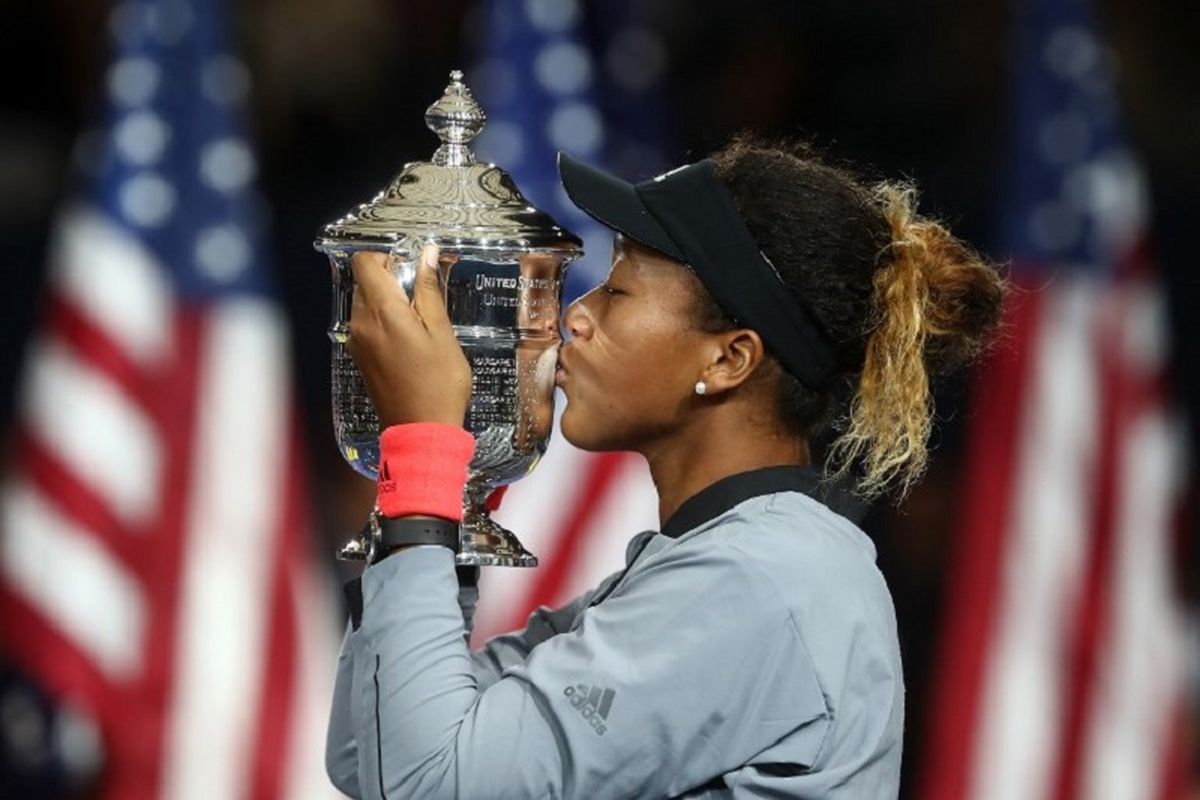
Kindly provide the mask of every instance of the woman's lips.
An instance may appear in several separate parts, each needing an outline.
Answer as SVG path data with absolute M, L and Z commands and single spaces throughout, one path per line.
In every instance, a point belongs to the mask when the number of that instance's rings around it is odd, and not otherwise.
M 554 383 L 558 386 L 562 386 L 568 374 L 569 370 L 565 362 L 563 351 L 560 349 L 556 363 L 555 376 Z

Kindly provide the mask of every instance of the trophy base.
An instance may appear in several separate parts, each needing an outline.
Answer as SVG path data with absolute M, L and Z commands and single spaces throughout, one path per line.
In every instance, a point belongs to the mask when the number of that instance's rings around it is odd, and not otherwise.
M 462 565 L 524 567 L 537 567 L 538 559 L 521 545 L 514 534 L 496 523 L 484 514 L 464 519 L 460 528 L 461 550 L 456 559 L 457 564 Z

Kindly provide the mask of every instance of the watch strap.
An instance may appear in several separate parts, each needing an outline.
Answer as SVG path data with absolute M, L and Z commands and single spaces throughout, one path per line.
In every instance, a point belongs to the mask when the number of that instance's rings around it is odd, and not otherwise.
M 459 552 L 460 546 L 459 524 L 447 519 L 401 518 L 391 518 L 381 516 L 378 520 L 379 536 L 376 547 L 377 556 L 381 558 L 393 549 L 402 546 L 435 544 L 445 546 L 455 553 Z

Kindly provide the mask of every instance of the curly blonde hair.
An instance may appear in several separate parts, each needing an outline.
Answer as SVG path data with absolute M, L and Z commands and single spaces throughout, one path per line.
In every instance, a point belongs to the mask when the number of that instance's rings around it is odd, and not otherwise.
M 988 263 L 940 223 L 917 213 L 917 191 L 908 183 L 865 184 L 846 171 L 823 163 L 806 144 L 761 141 L 742 135 L 711 157 L 753 236 L 795 296 L 822 325 L 838 356 L 839 380 L 821 389 L 805 386 L 782 370 L 778 394 L 779 417 L 808 438 L 832 423 L 839 432 L 826 454 L 827 478 L 836 480 L 858 465 L 857 492 L 868 499 L 894 491 L 899 502 L 926 471 L 933 416 L 932 379 L 964 365 L 980 353 L 999 324 L 1007 283 L 995 265 Z M 849 410 L 840 417 L 834 414 L 843 405 Z
M 858 460 L 864 465 L 859 491 L 870 498 L 894 488 L 903 498 L 926 470 L 933 415 L 930 360 L 943 370 L 972 360 L 983 347 L 983 338 L 973 332 L 978 329 L 978 292 L 987 295 L 998 310 L 1005 283 L 998 273 L 939 223 L 916 215 L 917 192 L 913 186 L 883 183 L 873 191 L 893 237 L 883 264 L 874 277 L 874 326 L 867 339 L 864 361 L 851 403 L 846 430 L 831 444 L 828 458 L 835 475 L 843 474 Z M 931 350 L 941 351 L 935 359 L 928 358 Z M 991 328 L 996 322 L 990 318 L 986 327 Z

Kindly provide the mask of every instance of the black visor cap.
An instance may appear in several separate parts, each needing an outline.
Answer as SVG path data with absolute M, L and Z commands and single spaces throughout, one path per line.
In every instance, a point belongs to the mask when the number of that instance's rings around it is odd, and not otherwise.
M 681 262 L 687 262 L 686 257 L 665 230 L 649 212 L 633 184 L 584 163 L 563 152 L 559 152 L 557 163 L 561 181 L 570 199 L 577 207 L 602 224 L 639 243 Z
M 742 218 L 731 194 L 717 176 L 715 164 L 708 159 L 685 165 L 639 184 L 631 184 L 560 153 L 558 165 L 562 181 L 571 201 L 602 224 L 689 267 L 731 319 L 758 331 L 767 347 L 793 375 L 810 388 L 822 390 L 838 369 L 836 354 L 820 325 L 805 305 L 795 297 L 758 246 Z

